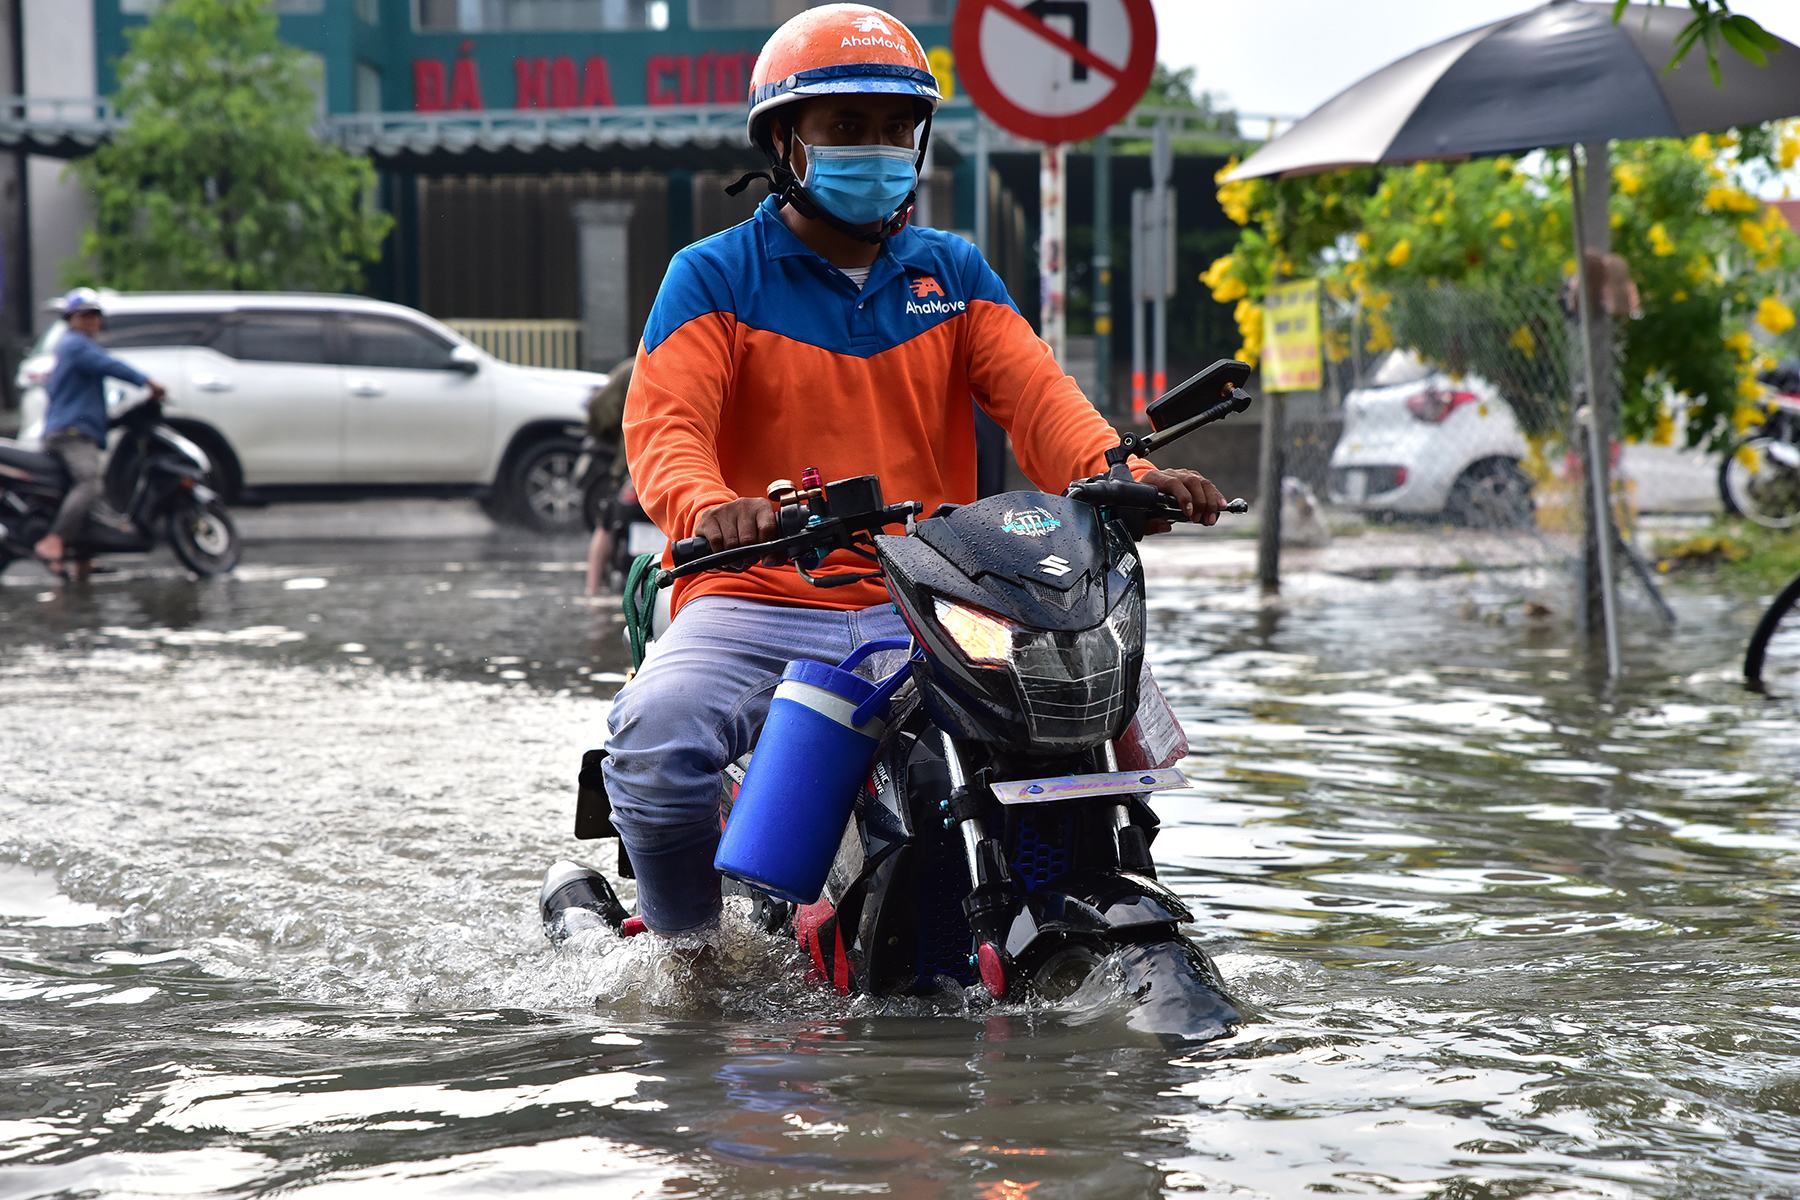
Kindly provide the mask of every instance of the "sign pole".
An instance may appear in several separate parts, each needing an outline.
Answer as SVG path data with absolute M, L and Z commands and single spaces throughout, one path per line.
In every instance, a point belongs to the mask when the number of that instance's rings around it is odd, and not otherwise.
M 1169 181 L 1172 170 L 1172 151 L 1170 121 L 1165 115 L 1159 115 L 1156 120 L 1153 148 L 1151 201 L 1155 236 L 1147 250 L 1155 259 L 1157 285 L 1154 295 L 1154 343 L 1150 389 L 1150 398 L 1159 398 L 1167 389 L 1167 299 L 1173 290 L 1175 265 L 1173 260 L 1174 226 L 1173 199 Z
M 1152 0 L 964 0 L 955 7 L 951 30 L 951 49 L 963 89 L 982 116 L 1015 136 L 1043 146 L 1040 162 L 1040 334 L 1066 371 L 1067 146 L 1105 136 L 1144 95 L 1156 66 L 1157 26 Z M 1110 359 L 1110 247 L 1104 231 L 1095 245 L 1096 367 Z M 1142 412 L 1142 363 L 1134 369 L 1135 409 Z M 978 242 L 988 250 L 984 229 L 986 213 L 977 213 Z M 977 198 L 979 207 L 986 172 L 978 165 Z M 1095 390 L 1103 404 L 1107 389 L 1105 380 Z M 1168 152 L 1166 131 L 1162 153 L 1166 177 Z M 1107 171 L 1097 164 L 1097 176 L 1104 178 Z
M 1040 158 L 1040 316 L 1041 337 L 1050 347 L 1059 365 L 1067 369 L 1065 319 L 1066 262 L 1065 253 L 1066 227 L 1066 144 L 1045 145 Z
M 1110 130 L 1097 136 L 1094 143 L 1094 205 L 1092 271 L 1092 305 L 1095 354 L 1095 387 L 1091 400 L 1099 411 L 1110 414 L 1113 408 L 1111 382 L 1112 365 L 1111 244 L 1111 211 Z
M 1321 386 L 1323 367 L 1317 280 L 1271 284 L 1264 295 L 1263 422 L 1257 501 L 1258 515 L 1258 579 L 1264 593 L 1278 592 L 1285 440 L 1285 406 L 1286 392 L 1316 390 Z
M 1132 194 L 1132 258 L 1131 293 L 1132 373 L 1131 420 L 1141 425 L 1145 420 L 1146 405 L 1145 302 L 1149 296 L 1150 280 L 1147 228 L 1147 214 L 1149 191 L 1135 188 Z

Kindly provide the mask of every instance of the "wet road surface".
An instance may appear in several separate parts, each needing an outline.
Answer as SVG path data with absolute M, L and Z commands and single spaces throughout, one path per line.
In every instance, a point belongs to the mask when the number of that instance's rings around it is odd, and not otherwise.
M 79 594 L 48 592 L 16 566 L 0 583 L 0 1195 L 454 1195 L 1055 1197 L 1389 1195 L 1435 1198 L 1800 1196 L 1800 812 L 1794 803 L 1800 700 L 1746 694 L 1731 677 L 1756 600 L 1679 588 L 1675 634 L 1633 620 L 1625 685 L 1598 700 L 1572 643 L 1560 577 L 1538 570 L 1367 580 L 1298 574 L 1273 608 L 1232 580 L 1195 576 L 1189 547 L 1150 545 L 1153 662 L 1195 745 L 1190 789 L 1165 795 L 1155 856 L 1252 1021 L 1235 1039 L 1184 1055 L 1136 1040 L 1105 977 L 1059 1007 L 995 1008 L 976 995 L 887 1003 L 839 999 L 801 982 L 790 947 L 737 925 L 718 976 L 694 980 L 643 938 L 549 950 L 536 926 L 536 882 L 551 857 L 594 855 L 568 837 L 573 775 L 626 661 L 611 610 L 580 599 L 579 545 L 481 537 L 382 543 L 258 542 L 235 579 L 194 583 L 156 560 Z

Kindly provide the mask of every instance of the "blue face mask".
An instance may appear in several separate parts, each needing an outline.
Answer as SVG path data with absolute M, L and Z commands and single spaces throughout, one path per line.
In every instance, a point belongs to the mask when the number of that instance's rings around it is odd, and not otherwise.
M 826 211 L 851 225 L 864 225 L 888 219 L 914 189 L 917 182 L 916 155 L 913 150 L 888 145 L 830 146 L 804 146 L 808 169 L 801 184 Z

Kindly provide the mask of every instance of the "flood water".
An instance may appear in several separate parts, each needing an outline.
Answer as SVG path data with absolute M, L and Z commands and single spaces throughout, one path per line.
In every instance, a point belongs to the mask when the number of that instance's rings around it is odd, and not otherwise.
M 973 996 L 894 1004 L 836 998 L 802 982 L 790 947 L 736 926 L 717 987 L 689 978 L 642 937 L 550 950 L 536 924 L 536 886 L 553 856 L 596 857 L 568 836 L 576 763 L 597 736 L 624 660 L 610 608 L 580 602 L 579 547 L 440 544 L 366 551 L 260 546 L 238 578 L 197 584 L 154 565 L 73 595 L 46 594 L 16 566 L 0 592 L 0 1196 L 431 1196 L 526 1193 L 662 1197 L 1295 1197 L 1318 1194 L 1455 1198 L 1800 1196 L 1800 699 L 1749 695 L 1733 679 L 1756 599 L 1677 587 L 1675 633 L 1634 622 L 1621 689 L 1599 697 L 1572 645 L 1559 579 L 1513 573 L 1385 581 L 1300 576 L 1271 608 L 1235 580 L 1182 579 L 1172 552 L 1152 550 L 1152 659 L 1194 742 L 1189 791 L 1163 794 L 1156 858 L 1250 1021 L 1234 1039 L 1184 1053 L 1139 1039 L 1103 982 L 1058 1007 L 996 1008 Z

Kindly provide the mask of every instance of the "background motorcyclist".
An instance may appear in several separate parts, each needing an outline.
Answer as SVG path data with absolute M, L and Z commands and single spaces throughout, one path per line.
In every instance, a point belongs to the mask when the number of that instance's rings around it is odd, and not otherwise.
M 107 415 L 103 381 L 109 377 L 149 388 L 151 401 L 161 401 L 166 389 L 127 363 L 108 355 L 94 340 L 105 324 L 99 296 L 90 288 L 76 288 L 61 298 L 55 306 L 69 327 L 55 345 L 55 364 L 47 384 L 48 403 L 44 423 L 43 449 L 63 461 L 72 482 L 48 533 L 34 545 L 34 553 L 49 570 L 64 578 L 85 578 L 90 565 L 86 559 L 76 559 L 69 567 L 63 562 L 69 541 L 78 533 L 101 492 L 100 455 L 107 442 Z
M 716 551 L 768 540 L 777 532 L 765 485 L 815 466 L 826 480 L 873 473 L 892 499 L 965 503 L 976 498 L 976 455 L 970 396 L 1011 434 L 1022 471 L 1039 486 L 1059 493 L 1070 479 L 1098 473 L 1117 437 L 1018 312 L 981 253 L 959 237 L 907 225 L 919 160 L 940 95 L 920 43 L 897 18 L 865 5 L 837 4 L 806 10 L 779 28 L 753 69 L 749 134 L 768 157 L 772 195 L 746 223 L 683 250 L 669 266 L 639 349 L 623 426 L 635 484 L 650 516 L 673 539 L 702 534 Z M 878 580 L 817 590 L 789 567 L 762 566 L 682 580 L 672 599 L 676 618 L 610 708 L 605 777 L 614 819 L 638 879 L 640 916 L 651 931 L 668 937 L 702 930 L 716 920 L 722 903 L 713 860 L 719 836 L 720 772 L 754 743 L 781 669 L 795 657 L 837 661 L 864 640 L 908 635 Z M 1224 499 L 1204 477 L 1133 460 L 1133 473 L 1171 495 L 1190 517 L 1212 524 Z M 823 569 L 858 563 L 839 553 Z
M 628 470 L 621 432 L 625 403 L 635 360 L 626 359 L 611 370 L 606 384 L 594 390 L 588 401 L 586 416 L 586 435 L 600 445 L 612 445 L 615 449 L 602 486 L 608 496 L 616 494 Z M 585 592 L 590 597 L 599 595 L 604 588 L 612 552 L 612 531 L 606 519 L 597 522 L 591 538 L 588 552 Z

